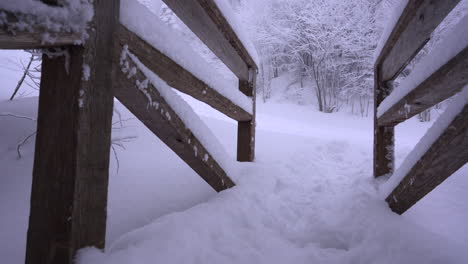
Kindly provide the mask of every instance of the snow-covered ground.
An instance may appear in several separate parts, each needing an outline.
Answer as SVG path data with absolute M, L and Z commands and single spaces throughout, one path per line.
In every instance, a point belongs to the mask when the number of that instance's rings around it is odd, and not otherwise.
M 401 217 L 392 213 L 381 198 L 376 183 L 372 177 L 372 120 L 342 113 L 326 114 L 317 112 L 309 105 L 300 106 L 286 103 L 264 103 L 258 103 L 257 157 L 254 163 L 237 163 L 237 175 L 231 175 L 238 186 L 217 194 L 199 177 L 136 119 L 126 120 L 123 128 L 113 130 L 113 138 L 137 137 L 125 143 L 126 150 L 117 149 L 119 171 L 112 155 L 109 195 L 107 242 L 105 253 L 92 249 L 80 251 L 78 262 L 82 264 L 107 263 L 363 263 L 467 263 L 468 229 L 468 206 L 466 202 L 468 183 L 468 167 L 464 167 Z M 28 141 L 21 149 L 22 159 L 17 159 L 16 143 L 34 131 L 35 121 L 0 115 L 0 249 L 1 263 L 23 263 L 24 257 L 34 140 Z M 236 141 L 236 124 L 202 104 L 186 98 L 218 138 L 234 161 Z M 397 127 L 397 166 L 414 146 L 430 125 L 413 119 Z M 25 98 L 10 102 L 6 101 L 9 90 L 0 96 L 0 112 L 32 117 L 36 115 L 37 97 Z M 124 120 L 133 117 L 117 101 L 116 105 Z

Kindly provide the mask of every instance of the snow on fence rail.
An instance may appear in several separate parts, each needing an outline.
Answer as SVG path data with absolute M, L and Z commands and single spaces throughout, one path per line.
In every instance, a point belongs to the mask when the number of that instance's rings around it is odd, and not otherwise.
M 428 131 L 384 186 L 383 191 L 392 210 L 401 214 L 409 208 L 452 174 L 468 162 L 468 85 L 463 91 L 457 94 L 451 104 Z
M 183 37 L 163 23 L 160 18 L 153 14 L 148 8 L 134 0 L 122 0 L 121 8 L 120 21 L 124 26 L 158 51 L 173 61 L 182 68 L 186 70 L 203 83 L 199 89 L 206 90 L 213 89 L 223 97 L 227 98 L 234 104 L 240 107 L 248 114 L 252 114 L 252 101 L 238 90 L 235 83 L 229 82 L 212 67 L 197 53 L 193 50 Z M 186 82 L 182 85 L 174 85 L 175 88 L 187 93 L 186 90 L 192 88 Z M 202 91 L 196 89 L 192 96 L 199 96 L 203 95 Z M 175 71 L 174 67 L 170 67 L 170 71 Z M 175 81 L 181 77 L 177 77 L 170 81 Z M 252 119 L 248 116 L 247 120 Z M 132 39 L 133 43 L 137 41 Z
M 386 40 L 376 62 L 375 72 L 374 125 L 374 177 L 391 176 L 394 170 L 394 126 L 399 123 L 455 94 L 468 84 L 466 73 L 468 66 L 468 41 L 466 27 L 467 19 L 463 19 L 453 32 L 430 53 L 423 60 L 403 83 L 400 91 L 393 91 L 392 82 L 425 45 L 435 29 L 457 4 L 459 0 L 438 1 L 422 0 L 408 0 L 389 36 L 383 35 Z M 402 214 L 415 203 L 468 161 L 468 143 L 466 135 L 468 129 L 466 107 L 467 99 L 465 90 L 457 99 L 458 108 L 444 113 L 427 135 L 393 176 L 392 182 L 402 181 L 386 199 L 393 211 Z
M 257 65 L 254 58 L 257 57 L 254 49 L 251 44 L 246 46 L 247 41 L 242 42 L 239 35 L 244 36 L 244 34 L 235 34 L 243 31 L 235 21 L 233 13 L 232 15 L 222 2 L 223 0 L 218 1 L 212 0 L 163 0 L 186 25 L 226 64 L 240 80 L 249 80 L 249 68 L 257 69 Z M 228 19 L 236 23 L 229 24 Z M 220 10 L 219 6 L 223 7 Z
M 8 0 L 0 2 L 0 49 L 47 49 L 43 56 L 36 143 L 26 257 L 26 263 L 72 264 L 77 249 L 89 246 L 104 248 L 105 242 L 108 177 L 113 100 L 115 95 L 148 127 L 211 186 L 218 192 L 235 185 L 228 175 L 230 164 L 215 137 L 193 116 L 194 112 L 173 93 L 171 86 L 200 100 L 238 121 L 238 161 L 253 161 L 255 142 L 255 81 L 257 68 L 252 46 L 247 45 L 238 25 L 229 25 L 233 17 L 226 18 L 223 10 L 212 0 L 177 0 L 165 1 L 187 25 L 239 78 L 239 89 L 223 81 L 221 76 L 209 71 L 206 63 L 195 57 L 173 32 L 166 30 L 161 23 L 133 0 L 106 0 L 94 1 L 82 0 Z M 124 61 L 124 74 L 120 65 L 121 51 L 126 46 L 135 57 Z
M 218 192 L 234 186 L 233 181 L 225 174 L 232 171 L 230 162 L 227 154 L 222 146 L 208 128 L 185 101 L 162 80 L 139 61 L 137 57 L 130 53 L 125 45 L 122 49 L 120 61 L 120 69 L 123 74 L 118 74 L 115 92 L 116 97 L 155 134 L 208 183 Z
M 396 89 L 378 106 L 377 116 L 381 125 L 395 124 L 405 120 L 446 99 L 462 89 L 467 82 L 466 74 L 462 69 L 468 69 L 468 15 L 461 20 L 443 40 L 437 44 L 428 56 L 424 57 L 415 67 L 411 74 L 402 81 L 397 89 Z M 431 94 L 427 94 L 430 90 Z

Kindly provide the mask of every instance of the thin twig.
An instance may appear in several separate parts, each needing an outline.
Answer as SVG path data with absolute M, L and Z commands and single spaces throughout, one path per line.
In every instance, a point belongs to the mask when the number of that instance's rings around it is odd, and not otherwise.
M 22 62 L 21 63 L 23 66 L 24 70 L 23 74 L 16 87 L 14 91 L 9 100 L 13 100 L 15 96 L 22 84 L 29 71 L 29 69 L 34 59 L 34 55 L 32 53 L 28 64 L 27 67 L 24 68 L 24 66 Z
M 4 113 L 0 113 L 0 116 L 8 116 L 21 119 L 25 119 L 33 121 L 37 121 L 36 119 L 26 116 L 19 115 L 11 113 L 6 112 Z
M 117 175 L 119 172 L 120 165 L 117 153 L 114 147 L 114 145 L 111 145 L 111 148 L 114 154 L 114 157 L 116 161 L 117 169 Z
M 27 142 L 32 136 L 36 135 L 37 131 L 34 132 L 26 137 L 27 138 L 24 138 L 22 142 L 21 142 L 17 145 L 17 149 L 18 159 L 21 159 L 22 158 L 21 154 L 21 150 L 20 152 L 22 146 L 27 143 Z

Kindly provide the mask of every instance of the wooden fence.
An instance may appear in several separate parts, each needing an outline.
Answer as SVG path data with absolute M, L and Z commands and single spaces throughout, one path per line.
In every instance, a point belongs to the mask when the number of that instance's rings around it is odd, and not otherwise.
M 374 104 L 375 110 L 374 133 L 374 176 L 392 175 L 394 166 L 394 127 L 398 124 L 456 94 L 468 83 L 467 71 L 468 67 L 468 47 L 466 47 L 414 88 L 405 96 L 390 107 L 385 112 L 378 115 L 378 108 L 381 104 L 392 92 L 392 83 L 430 39 L 431 34 L 457 4 L 459 0 L 432 1 L 428 0 L 409 0 L 397 22 L 390 34 L 375 64 L 375 95 Z M 391 209 L 397 213 L 402 214 L 457 170 L 468 162 L 468 108 L 465 104 L 465 107 L 409 171 L 400 183 L 386 199 Z
M 253 112 L 249 113 L 225 97 L 160 51 L 119 23 L 120 0 L 93 0 L 94 15 L 87 33 L 89 37 L 83 45 L 74 45 L 81 37 L 74 33 L 51 33 L 55 39 L 53 44 L 43 42 L 40 37 L 47 33 L 44 28 L 34 28 L 27 32 L 11 32 L 7 24 L 17 22 L 21 14 L 0 10 L 0 14 L 8 21 L 0 27 L 0 49 L 47 49 L 48 53 L 56 51 L 66 51 L 68 56 L 43 56 L 37 125 L 37 131 L 26 255 L 26 263 L 63 264 L 72 263 L 76 250 L 89 246 L 104 248 L 106 229 L 106 215 L 112 116 L 114 95 L 140 120 L 209 184 L 218 192 L 235 185 L 211 154 L 177 114 L 172 107 L 150 82 L 143 93 L 135 83 L 148 78 L 137 66 L 136 72 L 129 78 L 122 73 L 119 64 L 123 50 L 127 49 L 149 69 L 174 88 L 208 104 L 238 122 L 238 161 L 253 161 L 255 141 L 255 84 L 257 69 L 255 62 L 214 0 L 163 0 L 178 16 L 226 65 L 239 78 L 239 90 L 251 99 Z M 159 103 L 159 110 L 147 107 L 149 99 Z M 59 0 L 42 0 L 46 4 L 59 5 Z M 84 76 L 83 65 L 87 65 L 89 76 Z M 128 59 L 129 66 L 134 66 L 136 62 Z M 197 149 L 198 155 L 194 155 L 193 149 Z

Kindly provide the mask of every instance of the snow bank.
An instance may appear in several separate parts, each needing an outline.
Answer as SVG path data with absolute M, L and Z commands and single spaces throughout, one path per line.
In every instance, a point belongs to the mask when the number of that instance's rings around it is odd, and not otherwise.
M 462 246 L 453 244 L 445 238 L 435 235 L 389 210 L 385 202 L 376 195 L 372 177 L 371 140 L 367 147 L 346 141 L 334 140 L 329 137 L 314 138 L 315 134 L 294 137 L 274 131 L 259 130 L 258 144 L 258 159 L 254 164 L 242 163 L 242 174 L 246 175 L 235 187 L 218 194 L 208 201 L 181 212 L 175 212 L 159 218 L 144 226 L 126 234 L 106 248 L 105 253 L 95 249 L 85 249 L 78 254 L 78 264 L 178 263 L 269 264 L 293 263 L 298 264 L 320 263 L 325 264 L 366 264 L 455 263 L 464 264 L 468 258 Z M 211 125 L 222 131 L 226 123 L 218 122 Z M 277 129 L 289 122 L 288 118 L 282 123 L 276 123 Z
M 223 76 L 215 71 L 200 55 L 193 51 L 189 44 L 185 40 L 185 39 L 176 32 L 167 27 L 162 21 L 143 5 L 134 0 L 121 0 L 121 6 L 120 21 L 125 26 L 147 42 L 190 72 L 209 86 L 249 113 L 252 113 L 252 101 L 238 90 L 237 83 L 226 81 Z
M 381 116 L 420 84 L 451 59 L 468 46 L 468 15 L 465 15 L 453 29 L 446 35 L 444 39 L 439 42 L 430 53 L 423 58 L 414 68 L 410 75 L 401 81 L 400 85 L 378 106 L 377 117 Z
M 64 5 L 60 7 L 53 7 L 36 0 L 2 0 L 0 3 L 0 26 L 6 25 L 11 32 L 22 31 L 32 32 L 34 28 L 45 28 L 49 32 L 53 33 L 58 32 L 72 32 L 81 34 L 81 42 L 87 38 L 86 30 L 88 22 L 91 21 L 94 12 L 92 4 L 89 0 L 72 0 L 60 1 Z M 16 14 L 18 21 L 14 23 L 7 23 L 6 13 L 1 11 L 2 9 Z M 42 36 L 42 41 L 48 43 L 54 43 L 54 37 L 45 32 Z
M 382 194 L 386 197 L 391 193 L 409 172 L 413 167 L 447 128 L 457 115 L 461 112 L 468 102 L 468 85 L 458 94 L 455 97 L 443 114 L 438 118 L 434 124 L 427 132 L 408 156 L 387 182 L 382 187 Z
M 234 170 L 233 165 L 227 153 L 208 127 L 207 127 L 196 113 L 192 109 L 169 85 L 141 63 L 135 55 L 131 54 L 125 47 L 121 57 L 121 65 L 126 65 L 127 56 L 130 56 L 131 59 L 144 74 L 148 79 L 137 83 L 138 88 L 144 92 L 148 84 L 148 81 L 151 82 L 161 95 L 172 108 L 181 120 L 207 150 L 213 159 L 217 161 L 219 165 L 223 168 L 227 175 L 232 175 Z M 148 105 L 157 109 L 159 109 L 159 102 L 151 102 L 151 97 L 147 95 L 149 101 Z M 124 72 L 130 74 L 135 70 L 124 68 Z M 166 111 L 165 115 L 170 121 L 171 117 L 170 114 Z M 196 157 L 198 151 L 195 146 L 194 150 L 194 154 Z
M 260 62 L 258 55 L 254 46 L 251 40 L 247 37 L 247 33 L 240 22 L 240 20 L 236 14 L 234 13 L 233 9 L 227 1 L 228 0 L 215 0 L 216 4 L 221 11 L 224 16 L 244 46 L 245 47 L 257 66 L 260 65 L 259 60 Z

